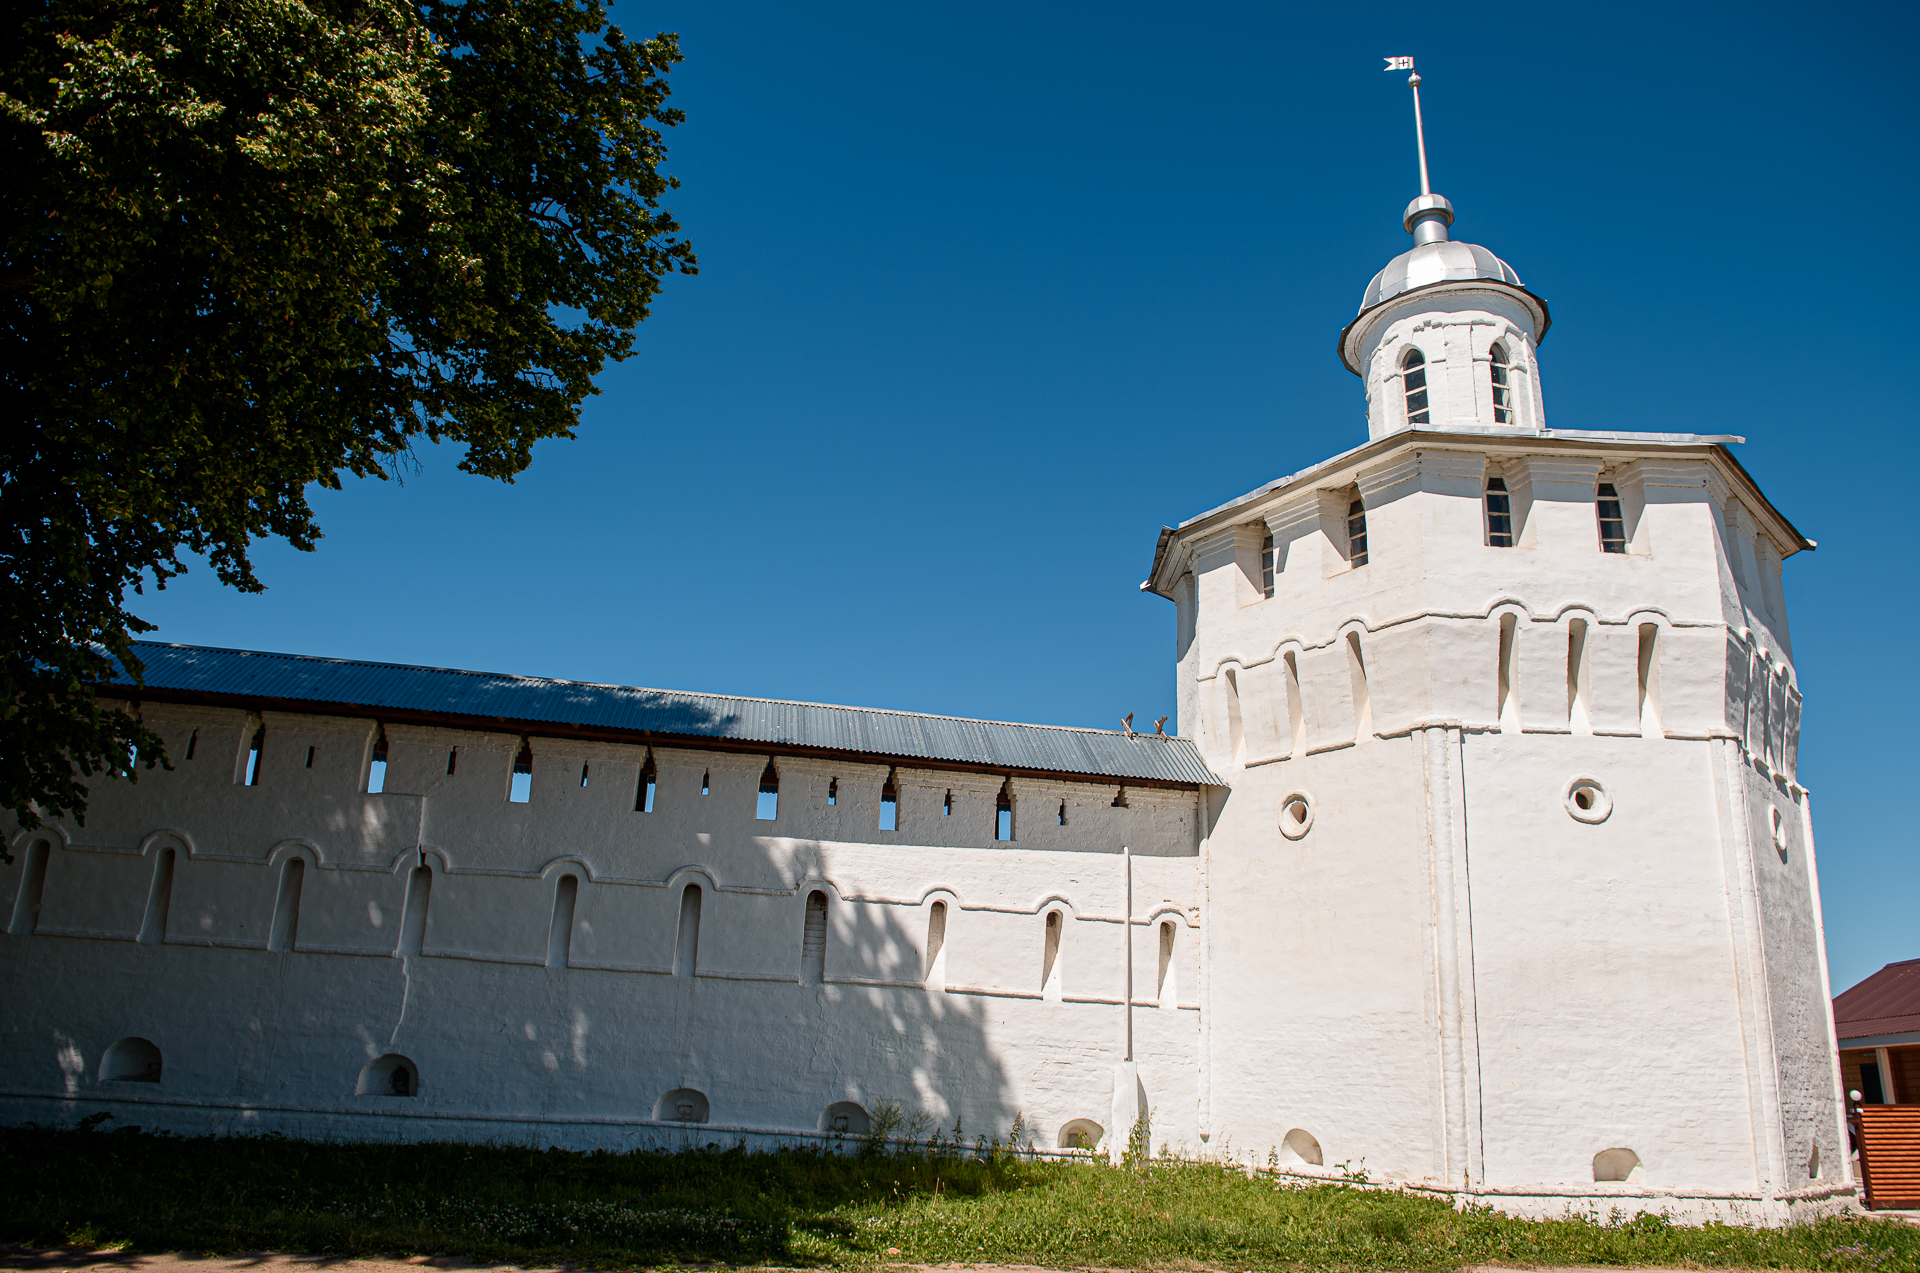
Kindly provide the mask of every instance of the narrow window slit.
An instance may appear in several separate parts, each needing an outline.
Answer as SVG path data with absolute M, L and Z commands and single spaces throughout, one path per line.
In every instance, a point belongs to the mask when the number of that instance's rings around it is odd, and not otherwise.
M 508 797 L 511 803 L 528 803 L 530 799 L 533 758 L 529 740 L 523 738 L 522 745 L 514 761 Z
M 278 953 L 296 950 L 300 902 L 304 879 L 305 863 L 303 858 L 293 855 L 284 863 L 268 943 L 269 950 Z
M 1356 498 L 1351 501 L 1348 514 L 1349 560 L 1351 566 L 1356 568 L 1368 564 L 1368 535 L 1364 504 L 1361 499 Z
M 1060 802 L 1057 817 L 1057 825 L 1062 826 L 1068 825 L 1067 816 L 1067 806 L 1064 799 Z
M 1010 789 L 1010 778 L 1007 778 L 997 796 L 995 807 L 995 841 L 1000 842 L 1011 842 L 1014 838 L 1013 804 Z
M 1642 623 L 1638 630 L 1638 688 L 1640 715 L 1640 730 L 1643 736 L 1662 737 L 1664 733 L 1660 714 L 1658 662 L 1659 652 L 1659 626 L 1653 623 Z
M 709 796 L 711 789 L 710 770 L 703 771 L 700 794 L 703 796 Z
M 316 747 L 310 745 L 307 753 L 305 767 L 310 770 L 313 768 L 316 752 Z
M 1274 535 L 1269 532 L 1264 536 L 1262 548 L 1262 587 L 1264 599 L 1273 599 L 1275 592 L 1276 559 Z
M 885 831 L 897 830 L 898 796 L 895 781 L 896 770 L 890 769 L 881 791 L 878 829 Z
M 635 811 L 650 813 L 654 811 L 657 786 L 657 766 L 653 755 L 649 747 L 637 781 Z
M 947 928 L 947 905 L 945 901 L 934 901 L 930 907 L 929 914 L 923 980 L 934 982 L 944 981 L 944 964 L 942 960 Z
M 1118 808 L 1129 808 L 1126 788 L 1122 784 L 1117 790 L 1116 794 L 1109 807 Z
M 807 897 L 803 937 L 801 978 L 804 984 L 819 985 L 824 983 L 824 966 L 827 934 L 828 900 L 823 890 L 812 890 Z
M 389 750 L 387 737 L 382 726 L 373 745 L 366 789 L 368 794 L 378 794 L 383 792 L 388 765 Z M 312 749 L 309 748 L 309 767 L 311 767 Z
M 589 785 L 590 763 L 583 763 L 581 771 L 579 784 L 581 788 L 586 789 Z
M 185 759 L 190 760 L 194 758 L 197 745 L 197 728 L 191 732 L 185 755 Z
M 258 785 L 260 776 L 261 760 L 264 744 L 264 723 L 256 729 L 249 745 L 249 750 L 244 773 L 244 785 L 251 786 Z
M 454 776 L 456 772 L 457 756 L 457 747 L 449 751 L 447 762 L 446 773 L 449 776 Z
M 837 807 L 837 778 L 830 779 L 827 795 L 827 803 L 829 807 Z
M 943 804 L 943 816 L 951 816 L 953 811 L 953 799 L 951 789 L 946 791 Z
M 770 757 L 760 779 L 756 809 L 756 820 L 777 820 L 779 794 L 779 777 L 773 759 Z
M 561 876 L 556 882 L 546 962 L 548 969 L 563 969 L 570 966 L 570 955 L 579 884 L 578 877 L 569 873 Z

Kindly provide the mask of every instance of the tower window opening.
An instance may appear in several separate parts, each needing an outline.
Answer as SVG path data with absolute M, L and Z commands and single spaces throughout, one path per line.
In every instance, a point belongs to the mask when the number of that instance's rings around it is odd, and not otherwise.
M 821 985 L 824 981 L 824 964 L 827 934 L 828 900 L 824 890 L 814 890 L 809 893 L 806 904 L 803 937 L 801 980 L 807 985 Z
M 16 936 L 24 936 L 35 931 L 39 922 L 45 883 L 51 852 L 51 842 L 45 838 L 33 842 L 27 851 L 25 864 L 15 901 L 8 932 Z
M 366 790 L 368 794 L 378 794 L 383 792 L 388 763 L 389 750 L 387 737 L 382 726 L 378 734 L 373 747 Z M 309 748 L 308 767 L 312 765 L 313 749 Z
M 1269 532 L 1263 539 L 1261 562 L 1263 599 L 1272 599 L 1275 594 L 1275 583 L 1276 565 L 1274 536 Z
M 1045 936 L 1043 956 L 1042 992 L 1058 992 L 1060 988 L 1060 973 L 1059 960 L 1062 931 L 1062 912 L 1052 909 L 1045 916 Z
M 882 788 L 878 828 L 884 831 L 898 830 L 898 796 L 894 770 L 890 770 Z
M 829 807 L 837 806 L 837 778 L 830 779 L 827 795 L 827 803 Z
M 777 817 L 779 793 L 779 777 L 771 756 L 760 778 L 755 816 L 757 820 L 775 820 Z
M 1506 613 L 1499 619 L 1496 716 L 1501 732 L 1519 732 L 1520 726 L 1517 693 L 1517 614 Z
M 161 849 L 156 855 L 152 879 L 142 925 L 137 941 L 144 944 L 157 944 L 166 941 L 171 894 L 175 874 L 177 854 L 174 848 Z
M 930 981 L 941 979 L 938 975 L 944 971 L 940 958 L 944 949 L 948 915 L 946 901 L 936 901 L 930 906 L 923 979 Z
M 1407 420 L 1409 425 L 1424 425 L 1429 423 L 1430 417 L 1425 359 L 1419 349 L 1409 349 L 1402 361 Z
M 449 750 L 446 772 L 447 776 L 454 776 L 456 772 L 457 760 L 457 747 Z
M 640 769 L 637 781 L 635 810 L 645 813 L 650 813 L 654 811 L 657 786 L 657 767 L 650 748 Z
M 508 796 L 510 803 L 528 803 L 530 799 L 531 781 L 533 769 L 533 756 L 529 740 L 523 738 L 522 746 L 517 754 L 513 765 Z
M 299 911 L 305 868 L 305 860 L 298 856 L 290 856 L 283 865 L 279 889 L 269 932 L 268 949 L 273 952 L 285 952 L 296 949 Z
M 1111 803 L 1110 807 L 1119 808 L 1129 808 L 1126 789 L 1123 785 L 1118 788 L 1116 795 Z
M 1156 999 L 1164 1005 L 1169 1005 L 1177 995 L 1175 972 L 1176 925 L 1170 920 L 1163 920 L 1159 926 L 1159 954 Z
M 307 755 L 305 767 L 309 770 L 313 768 L 313 765 L 316 754 L 316 747 L 310 745 Z
M 1514 546 L 1511 495 L 1503 478 L 1493 477 L 1487 480 L 1484 499 L 1487 524 L 1487 542 L 1489 546 L 1507 548 Z
M 951 789 L 946 791 L 943 806 L 943 816 L 951 816 L 953 811 L 953 799 Z
M 584 789 L 589 786 L 590 763 L 583 763 L 580 776 L 580 787 Z
M 193 760 L 197 746 L 197 728 L 191 731 L 185 754 L 186 760 Z
M 711 790 L 710 775 L 710 770 L 703 771 L 700 794 L 703 796 L 708 796 Z
M 259 782 L 261 757 L 264 745 L 264 723 L 255 732 L 250 742 L 244 773 L 244 785 L 255 786 Z
M 1490 371 L 1494 420 L 1496 424 L 1512 424 L 1513 416 L 1512 388 L 1510 382 L 1511 368 L 1509 356 L 1503 344 L 1496 342 L 1490 349 Z
M 1596 490 L 1596 511 L 1600 541 L 1603 552 L 1621 554 L 1627 552 L 1622 505 L 1615 485 L 1611 483 L 1599 483 Z
M 1009 778 L 1003 785 L 996 798 L 995 809 L 995 841 L 1000 842 L 1011 842 L 1014 838 L 1013 804 L 1011 798 Z
M 1066 803 L 1063 798 L 1059 805 L 1057 817 L 1057 825 L 1064 826 L 1068 825 L 1067 818 L 1067 808 Z
M 1660 714 L 1658 669 L 1659 657 L 1659 627 L 1652 623 L 1642 623 L 1638 630 L 1638 683 L 1641 733 L 1645 736 L 1661 736 L 1663 732 Z
M 1368 561 L 1368 549 L 1367 526 L 1364 503 L 1357 498 L 1350 502 L 1348 517 L 1349 555 L 1350 565 L 1355 568 L 1366 565 Z

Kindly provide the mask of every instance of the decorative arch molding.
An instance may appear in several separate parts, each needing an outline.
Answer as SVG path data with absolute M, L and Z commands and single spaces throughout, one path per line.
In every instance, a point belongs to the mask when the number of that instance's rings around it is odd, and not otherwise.
M 1042 915 L 1049 910 L 1057 909 L 1063 912 L 1065 919 L 1070 921 L 1079 919 L 1077 907 L 1067 896 L 1057 891 L 1046 895 L 1040 899 L 1029 913 L 1035 915 Z
M 719 882 L 716 873 L 709 867 L 699 864 L 686 864 L 672 870 L 662 882 L 661 886 L 677 894 L 689 883 L 699 883 L 706 891 L 717 892 L 722 891 L 722 886 Z
M 1168 918 L 1175 919 L 1187 930 L 1197 930 L 1198 925 L 1192 922 L 1187 912 L 1169 903 L 1163 903 L 1144 915 L 1145 926 L 1151 927 Z
M 944 886 L 935 886 L 924 890 L 916 904 L 923 908 L 937 901 L 945 901 L 951 910 L 963 909 L 963 904 L 959 895 L 951 888 Z
M 445 850 L 436 847 L 417 845 L 398 851 L 386 869 L 389 874 L 401 874 L 425 863 L 427 859 L 435 859 L 433 864 L 437 874 L 450 875 L 454 873 L 450 856 Z
M 54 823 L 44 822 L 40 827 L 32 830 L 23 830 L 14 835 L 9 842 L 9 848 L 17 853 L 31 846 L 34 841 L 45 838 L 52 842 L 52 847 L 63 849 L 71 847 L 71 836 L 64 828 Z M 145 841 L 143 841 L 141 852 L 145 851 Z
M 303 857 L 313 868 L 320 869 L 328 866 L 323 849 L 315 842 L 302 838 L 290 838 L 278 842 L 269 850 L 266 863 L 270 867 L 281 867 L 289 857 Z
M 599 883 L 598 878 L 588 860 L 577 855 L 568 854 L 554 857 L 542 864 L 537 873 L 537 878 L 543 881 L 551 881 L 561 874 L 567 873 L 569 868 L 576 868 L 587 883 Z
M 171 847 L 181 852 L 190 860 L 199 856 L 190 836 L 183 832 L 168 828 L 151 831 L 140 841 L 137 852 L 140 856 L 145 857 L 155 850 Z
M 824 891 L 832 903 L 847 900 L 833 881 L 826 876 L 810 874 L 799 879 L 791 895 L 797 899 L 804 899 L 813 891 Z

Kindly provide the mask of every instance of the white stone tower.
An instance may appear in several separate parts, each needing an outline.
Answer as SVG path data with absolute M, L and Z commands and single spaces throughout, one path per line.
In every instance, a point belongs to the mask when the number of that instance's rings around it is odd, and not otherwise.
M 1794 776 L 1800 708 L 1781 584 L 1781 559 L 1813 545 L 1773 508 L 1718 434 L 1591 433 L 1548 428 L 1536 356 L 1549 308 L 1492 252 L 1448 239 L 1452 206 L 1425 192 L 1403 218 L 1417 243 L 1373 278 L 1338 350 L 1367 388 L 1369 441 L 1163 533 L 1147 588 L 1177 603 L 1180 720 L 1230 787 L 1210 810 L 1199 1127 L 1237 1157 L 1276 1155 L 1306 1174 L 1363 1162 L 1370 1173 L 1541 1214 L 1587 1204 L 1769 1220 L 1848 1204 L 1853 1191 L 1839 1100 L 1808 798 Z

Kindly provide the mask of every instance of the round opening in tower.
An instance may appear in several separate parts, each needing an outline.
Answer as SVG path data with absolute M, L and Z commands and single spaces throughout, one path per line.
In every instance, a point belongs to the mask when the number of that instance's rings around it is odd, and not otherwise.
M 1280 804 L 1279 828 L 1283 836 L 1290 840 L 1299 840 L 1310 830 L 1314 817 L 1314 804 L 1310 793 L 1297 791 L 1284 797 Z
M 1584 823 L 1595 824 L 1603 822 L 1609 817 L 1612 810 L 1612 800 L 1607 788 L 1596 779 L 1584 776 L 1573 779 L 1569 784 L 1564 795 L 1564 803 L 1567 813 L 1576 820 Z

